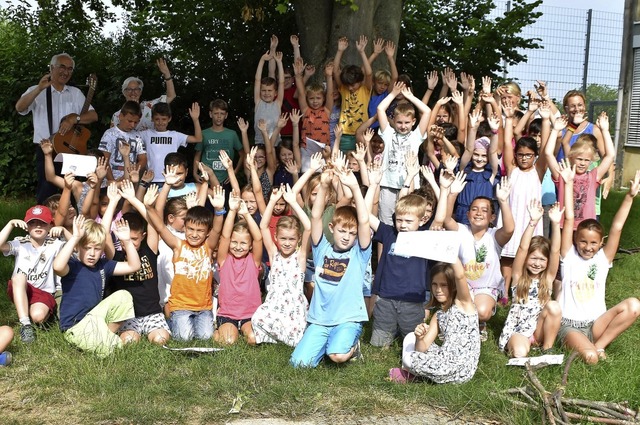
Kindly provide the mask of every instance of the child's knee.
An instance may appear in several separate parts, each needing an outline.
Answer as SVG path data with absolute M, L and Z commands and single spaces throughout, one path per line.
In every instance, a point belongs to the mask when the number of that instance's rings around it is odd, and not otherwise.
M 633 297 L 626 300 L 627 308 L 629 312 L 630 313 L 635 317 L 637 318 L 640 314 L 640 300 L 637 298 Z
M 124 344 L 135 343 L 139 342 L 140 338 L 140 335 L 135 332 L 131 331 L 125 331 L 127 332 L 123 332 L 120 336 L 120 338 Z
M 43 323 L 47 320 L 49 316 L 49 312 L 48 308 L 44 308 L 42 309 L 36 309 L 31 311 L 30 313 L 30 317 L 33 322 L 37 324 L 39 324 Z
M 163 345 L 171 339 L 170 333 L 163 329 L 159 329 L 150 333 L 148 336 L 148 340 L 152 343 L 159 345 Z
M 219 343 L 224 344 L 230 345 L 235 343 L 238 337 L 238 332 L 237 328 L 230 323 L 223 323 L 214 333 L 214 337 L 215 341 Z
M 549 300 L 545 306 L 546 311 L 547 310 L 549 316 L 554 317 L 561 317 L 562 313 L 562 311 L 560 305 L 557 301 L 551 300 L 550 302 Z
M 351 352 L 343 354 L 335 353 L 337 354 L 328 354 L 328 357 L 335 363 L 343 363 L 347 361 L 351 358 Z

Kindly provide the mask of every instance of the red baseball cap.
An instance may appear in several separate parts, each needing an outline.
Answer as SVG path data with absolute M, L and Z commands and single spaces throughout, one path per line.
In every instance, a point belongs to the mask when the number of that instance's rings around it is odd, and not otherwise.
M 28 223 L 33 220 L 38 220 L 48 224 L 52 223 L 53 219 L 52 213 L 48 207 L 40 205 L 37 205 L 30 208 L 26 213 L 24 220 L 27 224 Z

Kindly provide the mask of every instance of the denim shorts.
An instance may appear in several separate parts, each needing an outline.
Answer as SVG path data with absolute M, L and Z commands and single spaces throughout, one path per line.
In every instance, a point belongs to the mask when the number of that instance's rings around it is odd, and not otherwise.
M 362 332 L 362 323 L 358 322 L 346 322 L 333 326 L 327 326 L 315 324 L 308 324 L 301 340 L 296 347 L 290 359 L 291 365 L 295 367 L 316 367 L 325 354 L 347 354 L 357 342 Z
M 187 341 L 195 338 L 204 340 L 212 338 L 214 329 L 213 314 L 211 310 L 194 311 L 182 310 L 176 310 L 171 313 L 170 320 L 170 326 L 172 335 L 175 340 L 182 341 Z

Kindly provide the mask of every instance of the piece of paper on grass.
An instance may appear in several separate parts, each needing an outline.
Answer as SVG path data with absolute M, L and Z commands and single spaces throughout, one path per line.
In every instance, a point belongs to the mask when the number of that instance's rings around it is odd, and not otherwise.
M 77 177 L 86 177 L 91 173 L 95 172 L 97 165 L 97 158 L 92 155 L 80 155 L 64 153 L 58 153 L 53 161 L 58 162 L 62 162 L 62 175 L 72 172 Z
M 460 242 L 458 232 L 452 231 L 416 231 L 414 232 L 399 232 L 395 245 L 394 251 L 394 255 L 409 257 L 418 257 L 441 262 L 453 263 L 457 260 Z
M 553 365 L 559 365 L 563 363 L 564 355 L 560 354 L 558 355 L 545 355 L 533 357 L 513 358 L 508 361 L 507 365 L 512 366 L 525 366 L 527 362 L 530 362 L 531 366 L 542 364 Z
M 222 348 L 202 347 L 195 347 L 175 348 L 171 348 L 165 345 L 163 345 L 163 349 L 164 348 L 171 351 L 175 351 L 189 353 L 213 353 L 218 352 L 223 350 Z

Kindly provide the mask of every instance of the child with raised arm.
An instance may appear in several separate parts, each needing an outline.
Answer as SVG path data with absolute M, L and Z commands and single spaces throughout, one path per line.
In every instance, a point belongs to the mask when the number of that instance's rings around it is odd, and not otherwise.
M 259 120 L 264 120 L 266 125 L 269 138 L 276 128 L 277 122 L 280 116 L 284 93 L 284 77 L 282 61 L 282 52 L 276 52 L 273 57 L 276 61 L 278 72 L 278 81 L 271 77 L 266 77 L 262 78 L 262 73 L 264 62 L 273 58 L 271 54 L 267 52 L 261 58 L 256 71 L 254 85 L 254 118 L 255 144 L 264 144 L 265 142 L 261 131 L 258 126 Z M 279 145 L 280 137 L 275 141 L 275 145 Z
M 357 180 L 351 171 L 338 168 L 341 183 L 348 187 L 353 193 L 356 207 L 346 206 L 336 209 L 329 227 L 334 239 L 334 244 L 329 243 L 323 234 L 323 224 L 322 219 L 326 201 L 325 194 L 332 181 L 332 173 L 328 170 L 323 172 L 320 186 L 312 209 L 311 220 L 311 235 L 313 255 L 315 266 L 315 287 L 311 301 L 307 319 L 308 325 L 301 340 L 296 347 L 289 361 L 295 367 L 316 367 L 326 354 L 334 363 L 342 363 L 352 359 L 362 359 L 359 340 L 364 322 L 369 320 L 363 294 L 363 281 L 367 265 L 371 255 L 371 231 L 369 227 L 369 214 L 359 189 Z
M 379 131 L 385 145 L 382 161 L 382 167 L 385 171 L 381 181 L 379 214 L 378 216 L 383 223 L 393 225 L 392 215 L 396 204 L 398 194 L 403 186 L 409 186 L 410 182 L 405 181 L 404 171 L 405 167 L 405 159 L 408 152 L 412 152 L 417 155 L 419 149 L 426 135 L 427 125 L 431 110 L 402 83 L 398 82 L 394 86 L 391 92 L 378 106 L 377 112 L 380 125 Z M 391 102 L 399 94 L 403 94 L 410 103 L 399 104 L 394 111 L 393 126 L 391 126 L 385 111 Z M 417 128 L 412 129 L 416 122 L 416 112 L 412 104 L 422 113 Z M 419 187 L 417 178 L 414 187 Z
M 73 234 L 56 257 L 53 264 L 56 275 L 61 276 L 63 296 L 60 308 L 60 328 L 68 342 L 83 350 L 94 353 L 100 357 L 106 357 L 123 344 L 117 333 L 124 321 L 133 318 L 135 314 L 131 294 L 126 291 L 117 291 L 103 299 L 106 282 L 113 276 L 128 275 L 140 269 L 141 265 L 137 251 L 130 237 L 130 231 L 127 223 L 121 220 L 116 223 L 116 234 L 127 254 L 127 261 L 118 262 L 102 258 L 108 234 L 102 225 L 92 220 L 85 220 L 83 216 L 78 216 L 74 219 Z M 77 258 L 71 256 L 77 247 Z
M 480 355 L 480 338 L 477 325 L 478 315 L 472 294 L 467 283 L 466 272 L 461 262 L 458 258 L 454 264 L 438 263 L 431 268 L 431 292 L 432 296 L 429 306 L 440 308 L 431 319 L 429 324 L 421 323 L 417 325 L 414 332 L 407 335 L 403 341 L 402 367 L 389 370 L 389 377 L 392 382 L 403 383 L 414 381 L 416 377 L 425 378 L 435 383 L 463 383 L 472 379 L 476 371 Z M 438 346 L 435 341 L 439 337 L 443 342 Z
M 481 340 L 487 340 L 486 323 L 495 313 L 496 303 L 500 294 L 504 292 L 504 280 L 500 272 L 500 255 L 502 248 L 513 236 L 514 225 L 509 204 L 509 195 L 511 191 L 511 186 L 508 178 L 503 177 L 500 184 L 496 187 L 496 196 L 503 218 L 503 225 L 499 228 L 490 227 L 496 217 L 495 204 L 490 198 L 478 197 L 473 201 L 467 214 L 470 224 L 466 225 L 457 223 L 452 217 L 452 212 L 456 197 L 462 190 L 465 184 L 465 178 L 464 173 L 460 172 L 454 177 L 450 171 L 445 170 L 440 176 L 440 195 L 433 227 L 438 228 L 442 223 L 446 230 L 457 231 L 461 240 L 459 254 L 465 273 L 478 312 Z
M 602 112 L 598 118 L 597 125 L 603 136 L 605 148 L 605 155 L 596 168 L 590 168 L 596 157 L 596 138 L 591 134 L 583 134 L 579 136 L 568 152 L 567 157 L 572 165 L 576 166 L 576 175 L 573 182 L 573 202 L 574 216 L 573 225 L 575 230 L 584 219 L 596 219 L 596 193 L 601 181 L 613 162 L 615 155 L 614 145 L 609 132 L 609 121 L 606 113 Z M 564 180 L 560 178 L 558 163 L 554 154 L 555 144 L 559 132 L 568 125 L 566 117 L 558 117 L 555 121 L 544 152 L 547 159 L 553 180 L 557 184 L 559 203 L 566 208 L 564 185 Z
M 223 227 L 218 250 L 217 258 L 220 276 L 220 284 L 218 296 L 219 306 L 217 318 L 217 328 L 214 334 L 214 340 L 222 344 L 234 344 L 241 332 L 249 345 L 256 345 L 256 340 L 251 321 L 252 316 L 261 304 L 261 296 L 259 282 L 259 276 L 262 258 L 262 236 L 258 226 L 249 212 L 245 203 L 236 192 L 232 194 L 229 200 L 229 211 Z M 236 215 L 241 216 L 243 220 L 235 222 Z
M 550 221 L 553 225 L 551 241 L 541 236 L 533 236 L 533 230 L 544 214 L 541 202 L 533 200 L 528 207 L 530 222 L 522 237 L 513 265 L 513 301 L 498 342 L 499 348 L 513 357 L 527 357 L 532 346 L 539 345 L 544 355 L 551 350 L 559 329 L 562 314 L 559 304 L 551 298 L 554 279 L 558 270 L 561 236 L 560 224 L 562 213 L 557 203 L 549 210 Z
M 32 325 L 32 320 L 37 324 L 45 322 L 56 309 L 56 303 L 54 296 L 56 289 L 55 276 L 52 272 L 52 265 L 55 257 L 63 246 L 63 242 L 55 237 L 62 234 L 62 227 L 52 227 L 53 218 L 50 210 L 46 206 L 37 205 L 27 210 L 24 220 L 15 219 L 8 222 L 0 233 L 0 248 L 5 256 L 15 255 L 15 264 L 11 279 L 8 283 L 7 290 L 10 300 L 14 303 L 20 324 L 20 336 L 23 343 L 32 343 L 36 337 L 35 330 Z M 20 228 L 29 232 L 27 237 L 16 237 L 13 241 L 7 242 L 13 228 Z
M 194 102 L 189 110 L 189 116 L 191 117 L 194 127 L 194 135 L 189 135 L 173 130 L 168 130 L 168 125 L 172 118 L 172 114 L 171 109 L 168 103 L 161 102 L 153 105 L 152 112 L 153 128 L 142 131 L 140 135 L 146 147 L 148 159 L 148 168 L 154 171 L 154 182 L 159 183 L 163 183 L 164 160 L 167 154 L 177 152 L 179 147 L 186 147 L 188 143 L 198 143 L 202 142 L 202 133 L 199 121 L 200 111 L 199 103 Z
M 606 279 L 619 245 L 622 231 L 635 197 L 640 189 L 640 170 L 636 172 L 628 191 L 614 217 L 605 243 L 603 226 L 594 219 L 586 219 L 581 222 L 574 234 L 573 182 L 577 166 L 570 167 L 565 161 L 560 168 L 561 175 L 565 183 L 565 212 L 560 253 L 561 257 L 562 285 L 554 292 L 562 310 L 562 320 L 558 338 L 561 343 L 569 349 L 577 351 L 583 360 L 590 365 L 606 358 L 605 349 L 611 342 L 632 325 L 640 314 L 640 301 L 634 297 L 627 298 L 611 308 L 607 309 L 605 298 Z
M 124 343 L 138 342 L 142 336 L 146 335 L 149 341 L 155 344 L 164 345 L 170 338 L 170 330 L 164 316 L 159 292 L 158 269 L 158 251 L 159 235 L 152 225 L 147 227 L 144 219 L 147 215 L 145 205 L 136 196 L 136 192 L 133 185 L 130 181 L 124 181 L 121 189 L 114 194 L 114 188 L 109 188 L 110 194 L 116 202 L 122 197 L 134 207 L 138 212 L 130 212 L 123 215 L 123 219 L 129 223 L 131 238 L 141 260 L 141 269 L 134 273 L 129 275 L 113 277 L 110 282 L 110 290 L 115 291 L 122 289 L 127 291 L 132 295 L 134 307 L 135 317 L 124 322 L 120 330 L 120 337 Z M 157 196 L 157 185 L 152 185 L 145 195 L 147 201 L 150 205 Z M 126 253 L 118 251 L 113 254 L 113 260 L 122 261 L 126 259 Z
M 217 245 L 224 213 L 224 192 L 215 192 L 215 197 L 209 199 L 214 208 L 214 215 L 203 206 L 195 206 L 189 209 L 184 219 L 185 239 L 181 239 L 169 230 L 158 213 L 154 208 L 147 208 L 147 218 L 168 246 L 173 250 L 174 276 L 171 286 L 171 293 L 168 300 L 168 309 L 170 316 L 170 325 L 172 337 L 177 340 L 208 339 L 213 335 L 212 289 L 212 252 Z M 165 185 L 171 185 L 180 179 L 175 173 L 175 169 L 168 167 L 165 173 Z
M 382 247 L 374 282 L 373 292 L 379 296 L 373 309 L 373 325 L 371 344 L 378 347 L 389 347 L 399 333 L 403 338 L 425 319 L 424 303 L 427 298 L 429 275 L 428 262 L 425 258 L 400 256 L 395 254 L 395 244 L 400 232 L 418 231 L 427 221 L 425 216 L 427 205 L 426 199 L 416 194 L 410 194 L 403 197 L 396 204 L 394 226 L 383 223 L 372 213 L 374 195 L 382 178 L 382 171 L 377 167 L 373 167 L 369 173 L 370 184 L 366 197 L 365 203 L 370 212 L 369 221 L 371 229 L 375 232 L 374 241 L 379 242 Z
M 306 142 L 307 138 L 314 140 L 327 146 L 330 146 L 329 116 L 333 107 L 333 98 L 325 96 L 325 90 L 320 84 L 312 84 L 305 88 L 304 84 L 302 80 L 305 66 L 301 57 L 294 64 L 294 69 L 298 93 L 298 97 L 302 114 L 301 127 L 301 146 L 306 148 Z M 331 93 L 333 90 L 333 63 L 329 62 L 325 67 L 325 73 L 327 85 L 326 89 L 326 93 Z
M 380 103 L 389 93 L 389 87 L 393 87 L 398 79 L 398 72 L 394 58 L 396 47 L 392 41 L 385 41 L 381 38 L 374 41 L 374 49 L 368 60 L 369 64 L 373 69 L 373 61 L 384 51 L 389 64 L 390 72 L 385 69 L 380 69 L 375 72 L 373 76 L 373 88 L 368 106 L 368 113 L 369 117 L 377 115 L 377 108 Z M 371 128 L 376 129 L 379 127 L 379 123 L 375 121 L 371 124 Z
M 362 35 L 356 43 L 356 47 L 362 59 L 364 71 L 357 65 L 348 65 L 341 69 L 341 62 L 342 56 L 349 44 L 349 40 L 345 37 L 339 38 L 337 52 L 333 62 L 333 76 L 342 100 L 339 122 L 342 126 L 343 133 L 340 142 L 340 150 L 344 152 L 355 150 L 356 140 L 355 135 L 359 126 L 369 119 L 367 108 L 371 93 L 372 85 L 372 70 L 367 58 L 365 50 L 368 41 L 366 36 Z
M 276 189 L 270 199 L 260 225 L 264 246 L 269 255 L 270 268 L 268 293 L 263 303 L 253 315 L 251 320 L 257 345 L 264 342 L 274 343 L 280 341 L 294 348 L 301 339 L 306 326 L 306 319 L 308 303 L 304 295 L 304 278 L 306 265 L 307 251 L 311 225 L 309 219 L 297 202 L 295 193 L 288 187 Z M 284 216 L 279 218 L 276 227 L 275 240 L 274 242 L 268 224 L 277 203 L 282 197 L 295 212 L 295 216 Z

